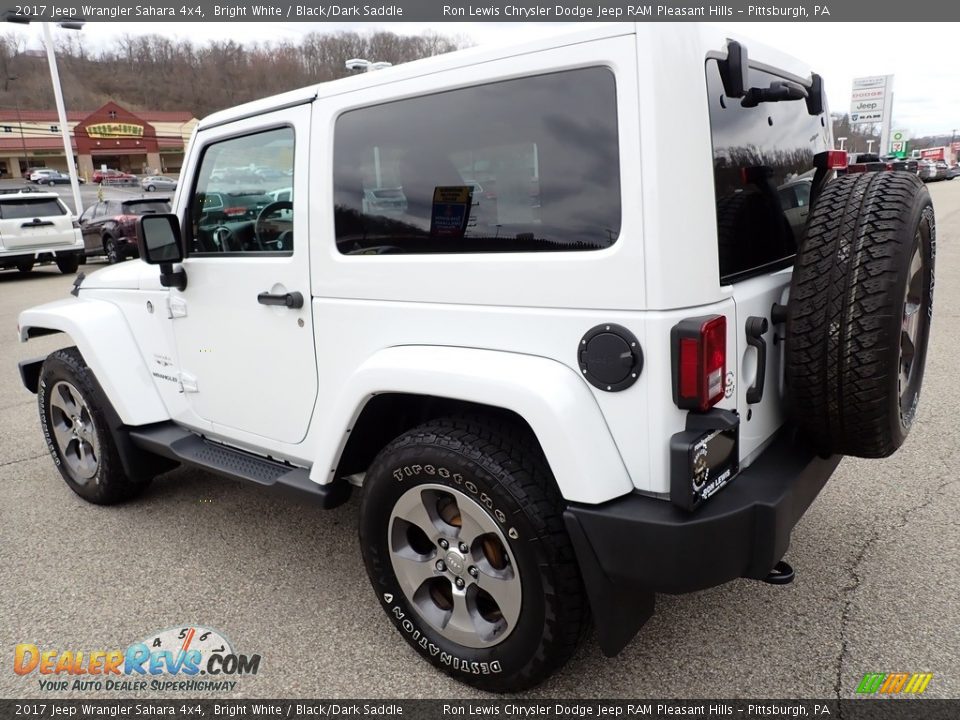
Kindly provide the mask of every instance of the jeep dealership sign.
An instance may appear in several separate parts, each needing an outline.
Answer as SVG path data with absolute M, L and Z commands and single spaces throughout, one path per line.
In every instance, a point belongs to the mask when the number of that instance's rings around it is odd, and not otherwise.
M 854 79 L 852 87 L 850 117 L 851 124 L 883 123 L 886 116 L 885 110 L 889 109 L 892 99 L 892 76 L 872 76 Z

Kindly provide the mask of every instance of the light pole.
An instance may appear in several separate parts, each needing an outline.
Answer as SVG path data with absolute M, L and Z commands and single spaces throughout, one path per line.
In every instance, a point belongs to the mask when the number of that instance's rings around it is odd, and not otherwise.
M 75 206 L 75 212 L 78 217 L 83 211 L 76 166 L 74 160 L 69 128 L 65 108 L 50 26 L 49 22 L 42 22 L 41 27 L 57 108 L 60 128 Z M 70 20 L 57 23 L 58 27 L 77 30 L 82 29 L 84 22 L 79 20 Z M 30 21 L 8 10 L 4 18 L 9 22 L 28 25 Z

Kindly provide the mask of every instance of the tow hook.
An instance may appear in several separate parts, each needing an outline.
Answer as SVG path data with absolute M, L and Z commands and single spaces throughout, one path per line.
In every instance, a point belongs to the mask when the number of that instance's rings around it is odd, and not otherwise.
M 791 583 L 795 578 L 795 572 L 792 566 L 785 561 L 780 560 L 762 581 L 773 585 L 786 585 Z

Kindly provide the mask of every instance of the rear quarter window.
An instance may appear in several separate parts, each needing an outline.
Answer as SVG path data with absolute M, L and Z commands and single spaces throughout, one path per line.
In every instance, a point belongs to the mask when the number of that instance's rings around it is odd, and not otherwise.
M 594 250 L 611 246 L 619 236 L 621 219 L 619 157 L 615 76 L 608 68 L 593 67 L 480 85 L 397 101 L 345 112 L 336 121 L 334 160 L 334 210 L 337 247 L 343 254 L 417 253 L 457 253 Z
M 805 233 L 806 211 L 813 174 L 813 159 L 816 154 L 829 149 L 824 115 L 810 116 L 803 100 L 762 103 L 753 108 L 743 107 L 740 100 L 725 97 L 717 61 L 711 59 L 705 63 L 713 153 L 713 165 L 721 284 L 728 284 L 791 264 Z M 750 69 L 750 84 L 754 87 L 765 87 L 782 78 L 767 72 Z
M 8 198 L 0 200 L 0 219 L 31 219 L 39 217 L 62 216 L 67 214 L 66 209 L 54 198 Z

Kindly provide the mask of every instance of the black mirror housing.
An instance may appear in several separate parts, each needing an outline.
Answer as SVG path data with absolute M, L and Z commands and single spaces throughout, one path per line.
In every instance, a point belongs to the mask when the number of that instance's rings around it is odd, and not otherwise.
M 749 61 L 746 47 L 734 40 L 728 40 L 727 47 L 727 59 L 719 61 L 720 76 L 724 87 L 725 95 L 730 98 L 743 98 L 750 87 L 749 78 Z
M 147 214 L 140 217 L 137 223 L 137 242 L 140 258 L 149 264 L 162 265 L 183 262 L 183 253 L 179 218 L 174 214 Z
M 819 115 L 823 113 L 827 107 L 825 90 L 822 77 L 816 73 L 811 74 L 811 83 L 806 100 L 808 114 L 813 115 Z

